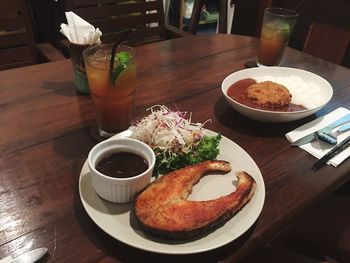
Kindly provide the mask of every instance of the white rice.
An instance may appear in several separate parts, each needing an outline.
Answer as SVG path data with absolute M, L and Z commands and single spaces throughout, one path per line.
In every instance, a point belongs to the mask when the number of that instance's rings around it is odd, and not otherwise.
M 279 77 L 265 76 L 263 77 L 256 77 L 255 79 L 258 83 L 260 82 L 269 80 L 283 85 L 287 88 L 292 95 L 291 103 L 301 105 L 309 109 L 311 109 L 320 106 L 320 102 L 324 101 L 324 97 L 327 95 L 314 83 L 309 81 L 305 81 L 301 78 L 297 76 L 283 77 Z

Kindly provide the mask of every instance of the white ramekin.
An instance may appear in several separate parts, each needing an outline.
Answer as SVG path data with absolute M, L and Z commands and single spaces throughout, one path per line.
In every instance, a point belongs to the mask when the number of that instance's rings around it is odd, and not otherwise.
M 133 201 L 135 195 L 146 187 L 150 182 L 155 163 L 155 155 L 152 149 L 146 144 L 137 140 L 129 138 L 125 138 L 121 139 L 110 139 L 99 143 L 90 150 L 88 157 L 88 164 L 90 171 L 92 185 L 96 193 L 105 200 L 118 203 L 125 203 Z M 144 172 L 131 178 L 114 178 L 105 175 L 96 170 L 97 163 L 104 157 L 115 152 L 128 152 L 138 154 L 146 160 L 148 164 L 148 169 Z

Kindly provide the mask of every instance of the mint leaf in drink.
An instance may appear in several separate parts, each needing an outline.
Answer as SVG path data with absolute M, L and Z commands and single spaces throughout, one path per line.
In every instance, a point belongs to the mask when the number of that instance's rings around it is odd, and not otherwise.
M 124 70 L 128 66 L 128 62 L 132 59 L 132 55 L 128 52 L 122 51 L 123 52 L 118 52 L 115 57 L 114 64 L 118 66 L 112 70 L 110 76 L 110 81 L 114 84 L 118 77 Z
M 124 52 L 120 52 L 116 54 L 117 63 L 118 62 L 122 64 L 123 63 L 127 63 L 132 57 L 130 53 L 128 52 L 122 51 Z

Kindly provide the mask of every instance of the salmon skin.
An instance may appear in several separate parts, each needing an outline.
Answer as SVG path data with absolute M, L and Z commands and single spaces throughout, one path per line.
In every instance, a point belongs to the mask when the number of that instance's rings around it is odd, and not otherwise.
M 166 239 L 178 240 L 190 238 L 205 234 L 221 225 L 233 216 L 248 203 L 255 192 L 256 186 L 255 180 L 247 173 L 243 171 L 237 172 L 238 184 L 235 191 L 227 195 L 206 201 L 189 201 L 187 198 L 191 192 L 194 185 L 206 174 L 212 172 L 221 172 L 226 173 L 231 171 L 231 167 L 230 163 L 225 161 L 216 160 L 214 161 L 207 161 L 171 172 L 157 179 L 153 182 L 135 198 L 134 207 L 134 213 L 137 221 L 142 229 L 149 234 Z

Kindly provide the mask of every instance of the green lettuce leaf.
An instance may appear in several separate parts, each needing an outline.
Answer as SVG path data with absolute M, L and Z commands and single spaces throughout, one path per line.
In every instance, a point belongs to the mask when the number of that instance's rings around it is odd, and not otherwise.
M 166 158 L 168 160 L 164 162 L 164 154 L 158 148 L 154 149 L 156 156 L 156 162 L 153 174 L 153 176 L 157 177 L 161 174 L 165 174 L 172 171 L 182 168 L 186 166 L 191 165 L 202 162 L 208 160 L 215 160 L 219 153 L 219 145 L 221 138 L 221 133 L 216 136 L 204 136 L 196 148 L 192 149 L 189 153 L 185 154 L 174 154 L 170 157 Z

